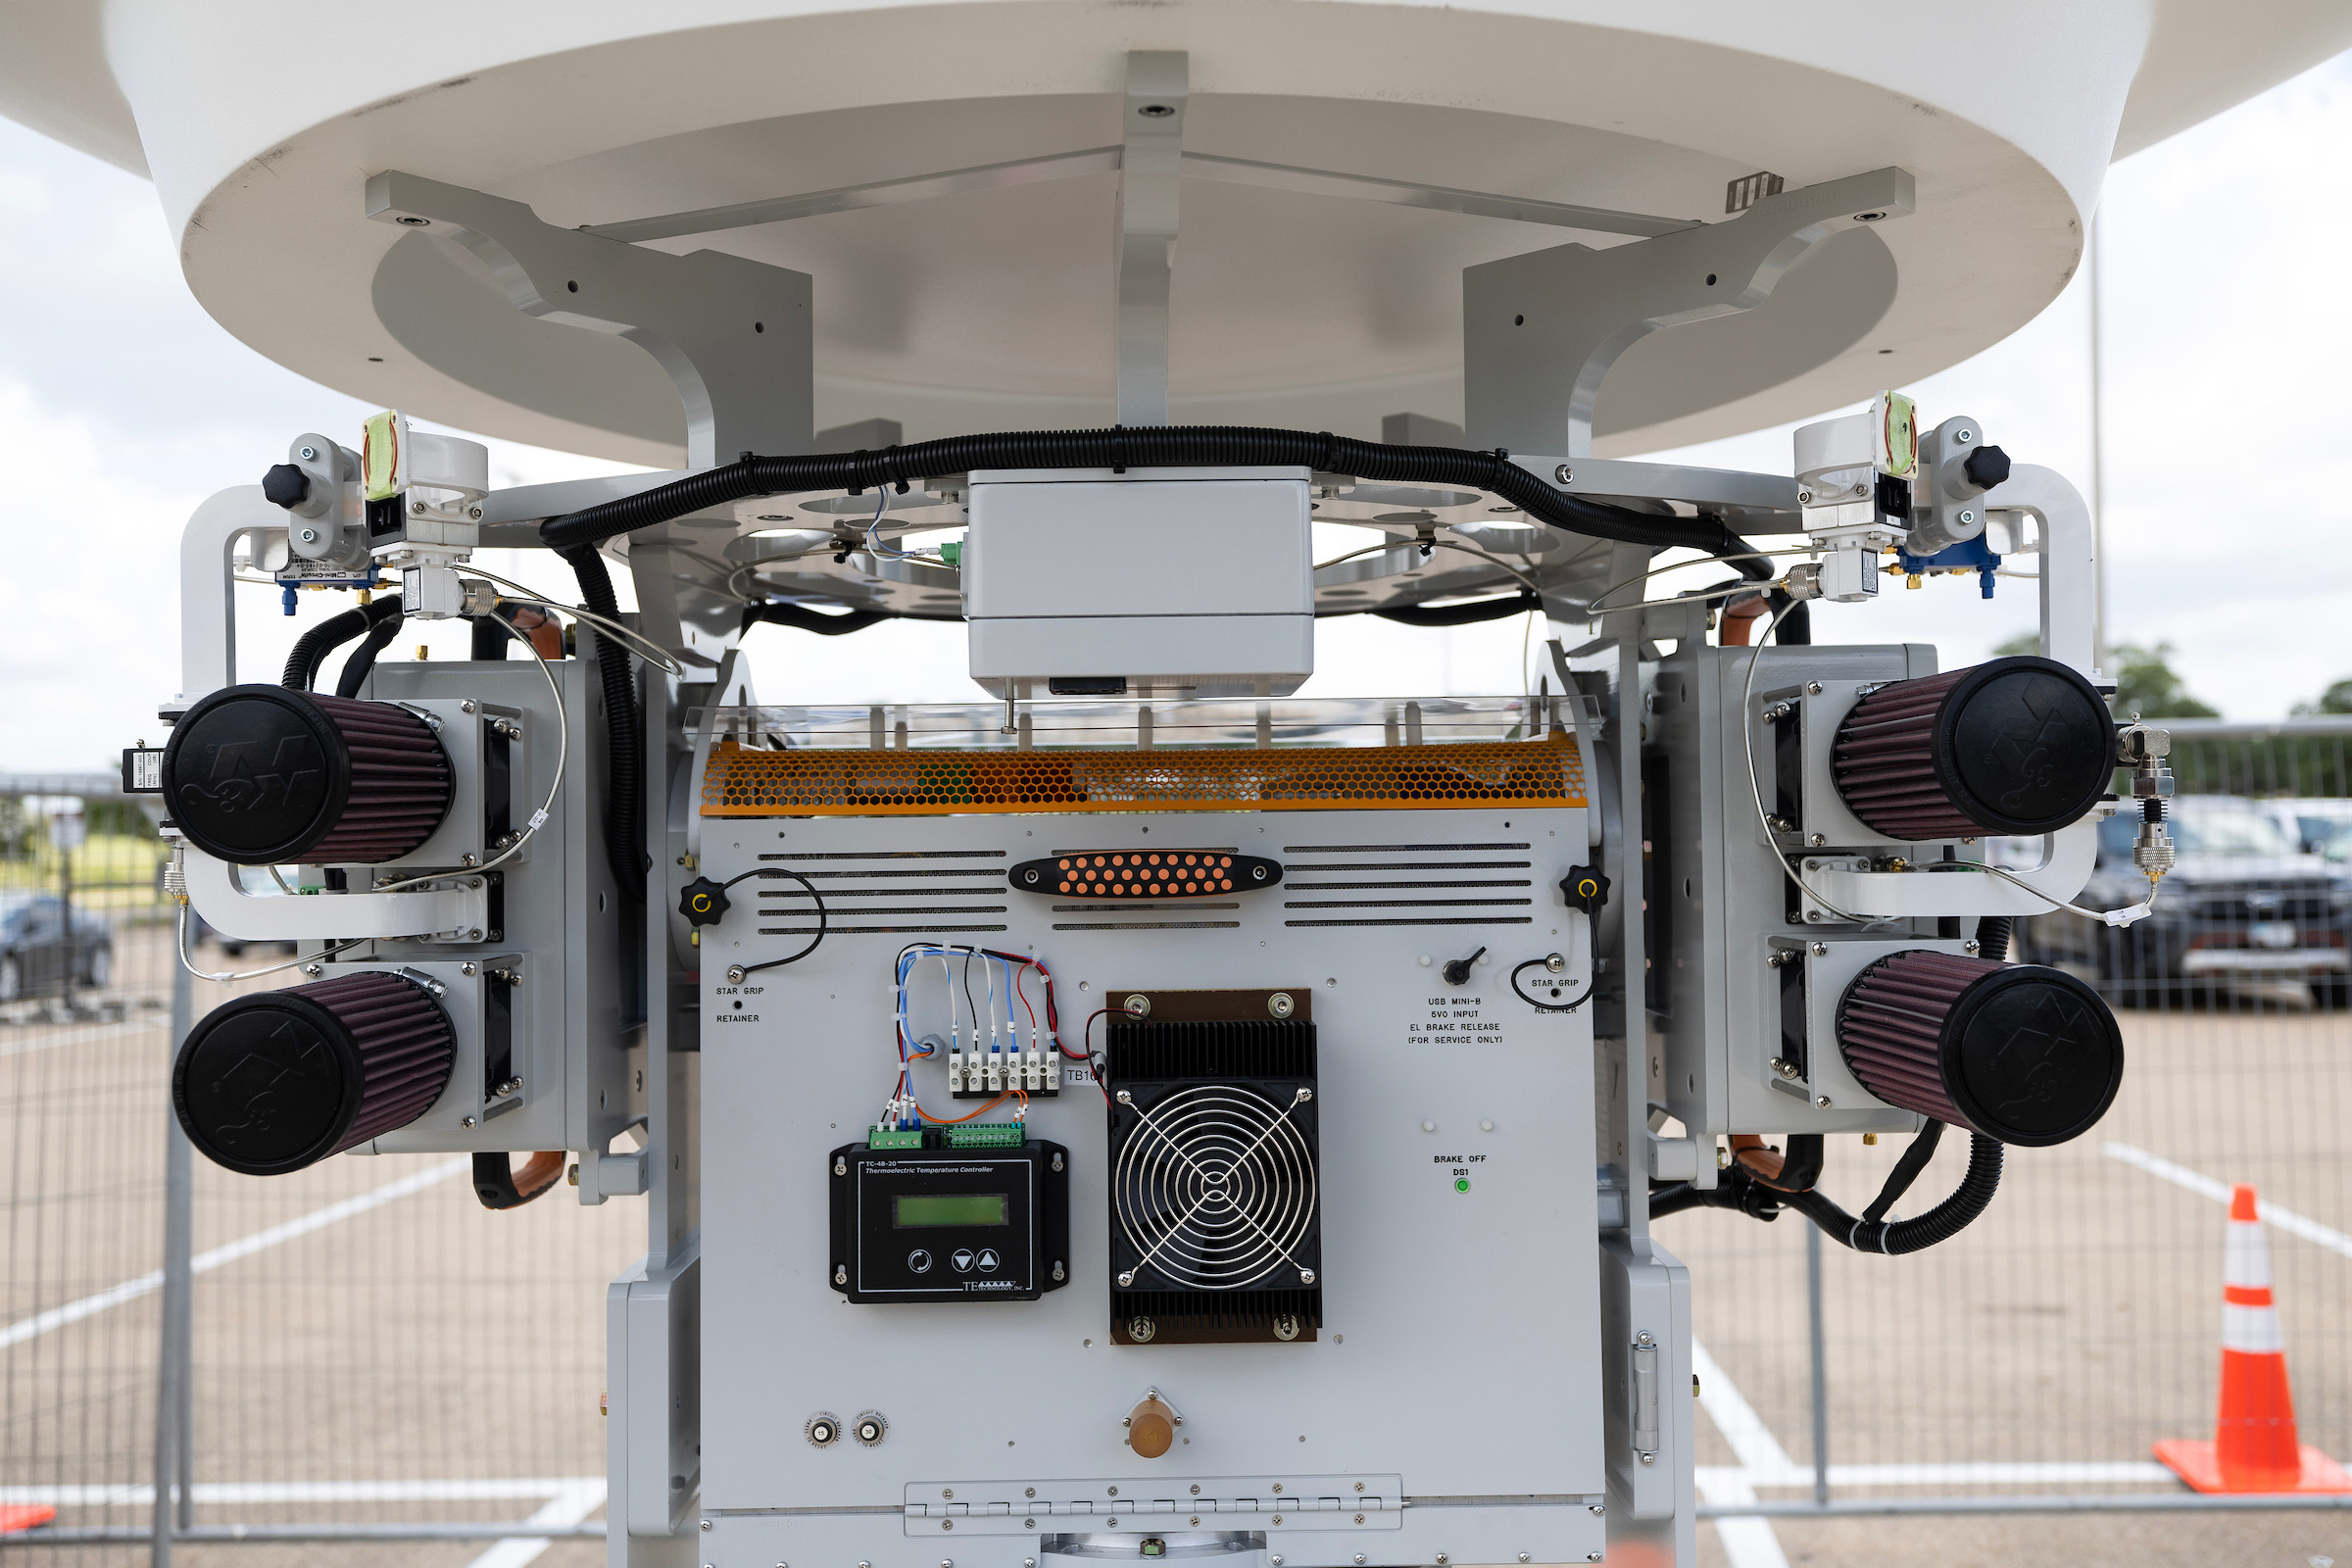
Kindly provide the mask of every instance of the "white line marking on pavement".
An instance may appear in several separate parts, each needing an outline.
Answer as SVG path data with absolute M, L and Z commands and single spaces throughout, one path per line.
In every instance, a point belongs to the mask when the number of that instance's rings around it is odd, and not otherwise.
M 2233 1187 L 2127 1144 L 2111 1143 L 2102 1146 L 2102 1153 L 2224 1204 L 2231 1200 Z M 2267 1200 L 2258 1200 L 2258 1214 L 2267 1225 L 2348 1257 L 2352 1257 L 2352 1237 Z
M 606 1483 L 602 1478 L 573 1484 L 531 1515 L 527 1523 L 544 1528 L 577 1525 L 606 1501 Z M 545 1552 L 553 1543 L 547 1538 L 504 1538 L 474 1559 L 468 1568 L 523 1568 Z
M 1739 1467 L 1703 1467 L 1696 1481 L 1707 1502 L 1730 1505 L 1757 1500 L 1750 1474 L 1791 1472 L 1797 1468 L 1749 1403 L 1694 1336 L 1690 1343 L 1693 1370 L 1699 1379 L 1698 1401 L 1740 1462 Z M 1733 1568 L 1789 1568 L 1769 1519 L 1753 1516 L 1715 1519 L 1719 1540 Z
M 415 1194 L 470 1167 L 470 1157 L 459 1157 L 196 1255 L 190 1262 L 193 1274 L 202 1274 Z M 17 1322 L 0 1331 L 1 1350 L 159 1291 L 165 1281 L 161 1270 L 156 1270 Z
M 196 1483 L 191 1499 L 197 1506 L 345 1502 L 554 1499 L 581 1487 L 595 1487 L 601 1498 L 605 1481 L 597 1477 L 559 1478 L 369 1480 L 223 1483 Z M 0 1504 L 43 1504 L 59 1507 L 151 1506 L 154 1489 L 147 1482 L 0 1487 Z
M 2168 1483 L 2178 1480 L 2170 1470 L 2152 1461 L 2076 1461 L 2068 1462 L 1954 1462 L 1830 1465 L 1828 1478 L 1833 1487 L 2023 1486 L 2069 1484 L 2085 1485 Z M 1752 1489 L 1809 1488 L 1815 1479 L 1810 1467 L 1791 1466 L 1785 1471 L 1759 1471 L 1740 1466 L 1700 1466 L 1697 1472 L 1700 1488 L 1707 1488 L 1710 1478 L 1740 1478 Z

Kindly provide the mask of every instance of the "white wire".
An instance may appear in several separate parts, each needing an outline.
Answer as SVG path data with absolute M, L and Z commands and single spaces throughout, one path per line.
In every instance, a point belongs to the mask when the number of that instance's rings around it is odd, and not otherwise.
M 1790 556 L 1813 556 L 1816 552 L 1813 546 L 1773 551 L 1739 552 L 1723 556 L 1707 556 L 1699 559 L 1672 564 L 1609 585 L 1596 594 L 1587 607 L 1588 614 L 1600 613 L 1600 602 L 1619 590 L 1670 572 L 1690 569 L 1715 563 L 1741 560 L 1763 560 Z M 1722 590 L 1710 590 L 1662 601 L 1644 603 L 1671 604 L 1696 598 L 1733 594 L 1752 590 L 1761 592 L 1782 584 L 1743 582 Z
M 641 659 L 669 675 L 682 677 L 685 671 L 666 652 L 624 625 L 592 612 L 539 598 L 527 587 L 468 563 L 462 570 L 480 577 L 511 591 L 501 597 L 513 603 L 524 604 L 589 623 L 626 646 Z
M 560 686 L 547 662 L 527 635 L 502 619 L 499 624 L 531 655 L 548 686 L 558 722 L 559 749 L 552 783 L 541 806 L 512 844 L 498 856 L 463 873 L 438 873 L 377 886 L 371 892 L 394 892 L 448 878 L 454 874 L 475 875 L 503 864 L 521 852 L 548 819 L 565 776 L 568 753 L 568 719 Z
M 2114 927 L 2125 927 L 2150 915 L 2161 884 L 2151 876 L 2149 897 L 2140 904 L 2114 910 L 2098 910 L 2082 906 L 2055 898 L 2002 867 L 1975 862 L 1940 862 L 1929 869 L 1954 868 L 1996 876 L 2048 903 L 2053 908 L 2079 914 Z
M 346 941 L 313 955 L 296 956 L 283 962 L 252 970 L 233 972 L 212 972 L 195 968 L 186 946 L 191 907 L 182 902 L 178 912 L 175 949 L 181 966 L 196 978 L 219 983 L 228 983 L 264 976 L 310 963 L 372 940 L 365 938 Z

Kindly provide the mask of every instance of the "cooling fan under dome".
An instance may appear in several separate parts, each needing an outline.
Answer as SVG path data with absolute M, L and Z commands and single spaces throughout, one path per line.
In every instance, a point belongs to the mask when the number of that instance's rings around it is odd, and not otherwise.
M 1291 993 L 1250 992 L 1147 993 L 1152 1015 L 1134 1016 L 1117 994 L 1103 1056 L 1111 1091 L 1109 1209 L 1112 1338 L 1120 1344 L 1312 1341 L 1321 1319 L 1321 1189 L 1317 1136 L 1314 1026 Z

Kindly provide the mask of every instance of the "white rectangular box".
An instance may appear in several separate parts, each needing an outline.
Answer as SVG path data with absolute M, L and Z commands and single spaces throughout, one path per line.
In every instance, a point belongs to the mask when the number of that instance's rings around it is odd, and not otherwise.
M 1003 470 L 972 473 L 963 576 L 972 677 L 998 695 L 1101 695 L 1272 696 L 1292 694 L 1313 669 L 1313 598 L 1307 468 Z

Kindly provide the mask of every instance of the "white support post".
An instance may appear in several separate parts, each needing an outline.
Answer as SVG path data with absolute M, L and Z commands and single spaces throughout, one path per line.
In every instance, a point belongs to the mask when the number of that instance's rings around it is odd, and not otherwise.
M 1169 422 L 1168 387 L 1170 301 L 1173 257 L 1177 238 L 1185 111 L 1189 88 L 1189 59 L 1183 52 L 1131 52 L 1124 104 L 1123 145 L 1117 213 L 1116 257 L 1117 318 L 1116 419 L 1121 425 L 1163 425 Z

